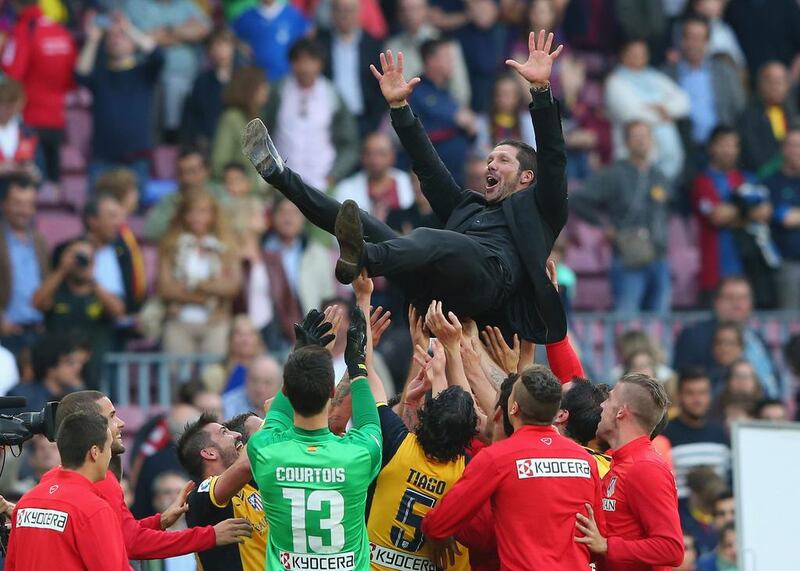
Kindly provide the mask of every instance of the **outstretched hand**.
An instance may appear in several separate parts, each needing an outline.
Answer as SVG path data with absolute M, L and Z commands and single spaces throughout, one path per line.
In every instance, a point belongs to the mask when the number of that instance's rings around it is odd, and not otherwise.
M 506 60 L 506 64 L 514 69 L 535 88 L 545 88 L 549 83 L 553 63 L 559 56 L 563 49 L 563 45 L 558 45 L 555 50 L 551 53 L 554 36 L 552 32 L 546 35 L 545 30 L 540 30 L 538 38 L 533 30 L 529 35 L 529 56 L 527 62 L 521 63 L 511 59 Z
M 370 69 L 373 75 L 379 83 L 382 94 L 391 108 L 399 108 L 407 105 L 407 100 L 413 90 L 421 81 L 419 77 L 415 77 L 407 81 L 403 76 L 404 57 L 402 52 L 398 52 L 396 63 L 391 50 L 385 52 L 380 54 L 380 60 L 382 73 L 378 71 L 374 64 L 370 64 Z
M 328 334 L 333 328 L 333 324 L 326 320 L 326 315 L 315 309 L 311 309 L 302 322 L 294 324 L 294 328 L 296 339 L 294 350 L 310 345 L 316 345 L 324 347 L 335 339 L 335 334 Z

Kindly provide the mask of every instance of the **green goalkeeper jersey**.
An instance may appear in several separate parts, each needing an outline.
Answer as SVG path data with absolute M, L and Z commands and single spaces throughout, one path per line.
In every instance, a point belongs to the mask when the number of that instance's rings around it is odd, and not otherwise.
M 353 428 L 343 437 L 335 436 L 326 428 L 310 432 L 293 426 L 293 410 L 287 398 L 280 391 L 272 404 L 262 429 L 250 438 L 247 449 L 252 471 L 263 500 L 263 505 L 269 524 L 266 569 L 294 571 L 367 571 L 370 567 L 370 555 L 365 520 L 365 506 L 368 487 L 381 469 L 382 439 L 378 412 L 366 379 L 362 377 L 351 382 Z

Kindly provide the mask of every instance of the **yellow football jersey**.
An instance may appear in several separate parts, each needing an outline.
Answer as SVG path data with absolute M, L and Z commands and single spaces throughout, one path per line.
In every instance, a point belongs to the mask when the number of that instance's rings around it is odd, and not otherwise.
M 438 568 L 431 560 L 432 548 L 425 540 L 421 531 L 422 519 L 462 475 L 465 467 L 464 455 L 451 462 L 438 462 L 426 457 L 414 434 L 408 433 L 378 476 L 367 523 L 371 550 L 372 569 L 380 571 L 432 571 Z M 459 571 L 470 570 L 467 549 L 461 546 L 462 555 L 458 556 L 456 564 L 447 569 Z

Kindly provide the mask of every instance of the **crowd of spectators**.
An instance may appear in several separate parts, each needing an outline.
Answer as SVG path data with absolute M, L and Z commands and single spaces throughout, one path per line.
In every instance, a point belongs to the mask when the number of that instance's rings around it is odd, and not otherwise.
M 731 512 L 729 430 L 740 419 L 787 420 L 795 411 L 793 375 L 800 369 L 800 341 L 790 340 L 783 368 L 750 320 L 755 309 L 800 310 L 800 7 L 795 0 L 728 0 L 318 0 L 196 0 L 130 0 L 117 4 L 19 0 L 3 14 L 0 96 L 0 387 L 3 394 L 27 396 L 29 411 L 82 387 L 99 388 L 107 352 L 141 348 L 175 354 L 219 354 L 224 360 L 199 371 L 169 411 L 142 424 L 131 459 L 137 517 L 169 504 L 182 483 L 173 448 L 181 427 L 202 410 L 217 410 L 221 420 L 256 408 L 280 388 L 281 362 L 294 341 L 293 325 L 311 308 L 351 307 L 351 294 L 334 281 L 332 243 L 264 182 L 240 150 L 240 133 L 249 119 L 261 116 L 293 171 L 339 200 L 351 199 L 398 231 L 439 225 L 388 125 L 386 105 L 369 70 L 383 48 L 404 53 L 406 71 L 423 79 L 409 101 L 456 181 L 478 190 L 484 187 L 484 155 L 499 139 L 514 138 L 535 145 L 524 86 L 504 69 L 505 58 L 525 58 L 530 29 L 552 30 L 567 49 L 554 68 L 553 92 L 561 103 L 573 217 L 553 253 L 566 306 L 581 292 L 581 271 L 569 269 L 589 224 L 611 252 L 605 267 L 613 309 L 625 317 L 647 310 L 665 315 L 674 307 L 676 237 L 699 253 L 690 306 L 712 310 L 710 318 L 680 331 L 669 364 L 658 342 L 637 330 L 618 336 L 618 366 L 604 382 L 630 372 L 648 372 L 664 382 L 671 392 L 674 418 L 664 433 L 678 480 L 687 548 L 698 555 L 697 569 L 723 569 L 735 556 Z M 394 317 L 375 356 L 391 394 L 404 385 L 412 346 L 401 318 L 404 301 L 390 283 L 376 278 L 373 300 Z M 2 494 L 18 495 L 54 462 L 48 443 L 37 438 L 0 486 Z M 332 351 L 338 379 L 344 369 L 344 335 Z M 59 224 L 44 223 L 43 215 L 60 213 Z

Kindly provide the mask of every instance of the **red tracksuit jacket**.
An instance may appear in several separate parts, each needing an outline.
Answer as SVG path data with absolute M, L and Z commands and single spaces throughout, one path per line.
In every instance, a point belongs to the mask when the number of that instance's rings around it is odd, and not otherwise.
M 509 438 L 494 444 L 478 453 L 467 466 L 462 477 L 444 497 L 440 504 L 428 513 L 422 524 L 423 533 L 431 538 L 440 539 L 455 535 L 464 522 L 468 522 L 489 500 L 495 517 L 495 532 L 502 569 L 517 571 L 564 569 L 577 570 L 590 570 L 590 553 L 586 547 L 574 542 L 576 512 L 585 512 L 584 502 L 592 504 L 600 515 L 601 486 L 595 460 L 578 444 L 562 436 L 551 426 L 528 426 L 519 429 Z
M 130 566 L 126 554 L 118 521 L 112 509 L 89 480 L 75 471 L 58 468 L 50 472 L 48 482 L 42 482 L 21 498 L 13 512 L 11 536 L 5 566 L 7 571 L 106 571 L 130 571 Z
M 603 479 L 603 510 L 607 527 L 608 549 L 603 568 L 607 571 L 668 571 L 682 562 L 684 553 L 683 540 L 678 511 L 677 489 L 674 477 L 665 462 L 652 446 L 648 437 L 643 436 L 632 441 L 613 452 L 611 468 Z
M 125 503 L 122 489 L 115 475 L 109 470 L 105 479 L 96 483 L 95 487 L 99 494 L 111 507 L 117 518 L 118 524 L 121 528 L 128 559 L 135 560 L 163 559 L 210 549 L 216 546 L 216 537 L 213 526 L 197 527 L 179 531 L 161 531 L 159 514 L 137 521 Z M 57 469 L 44 474 L 41 482 L 46 482 Z
M 77 51 L 71 35 L 64 27 L 44 16 L 42 10 L 36 5 L 24 9 L 19 13 L 17 21 L 11 34 L 5 45 L 2 56 L 2 68 L 8 75 L 22 83 L 25 91 L 26 103 L 23 113 L 24 122 L 31 127 L 42 128 L 63 129 L 65 124 L 65 96 L 75 85 L 73 70 L 77 56 Z

